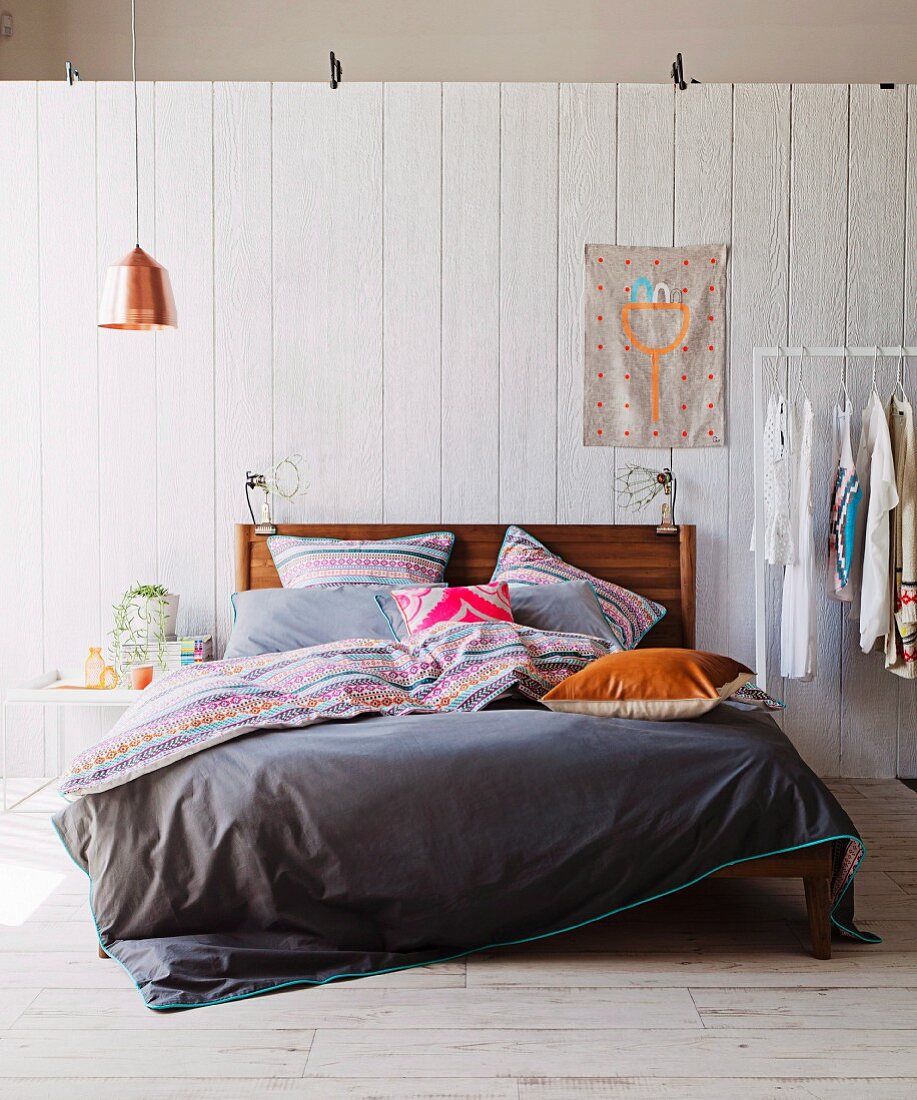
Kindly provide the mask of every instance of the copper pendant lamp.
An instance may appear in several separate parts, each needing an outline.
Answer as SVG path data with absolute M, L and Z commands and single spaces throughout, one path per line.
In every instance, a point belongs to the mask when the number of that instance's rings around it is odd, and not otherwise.
M 177 316 L 168 271 L 139 246 L 139 164 L 138 109 L 136 74 L 136 31 L 135 0 L 131 0 L 132 76 L 134 102 L 135 188 L 135 220 L 137 244 L 134 249 L 107 270 L 99 309 L 98 326 L 117 330 L 146 331 L 177 327 Z

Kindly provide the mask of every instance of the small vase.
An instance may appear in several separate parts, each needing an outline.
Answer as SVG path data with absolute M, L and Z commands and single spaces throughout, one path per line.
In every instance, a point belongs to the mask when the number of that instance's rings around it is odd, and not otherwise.
M 99 689 L 102 685 L 102 675 L 105 668 L 105 662 L 101 654 L 101 647 L 90 647 L 88 656 L 85 662 L 84 669 L 85 687 Z

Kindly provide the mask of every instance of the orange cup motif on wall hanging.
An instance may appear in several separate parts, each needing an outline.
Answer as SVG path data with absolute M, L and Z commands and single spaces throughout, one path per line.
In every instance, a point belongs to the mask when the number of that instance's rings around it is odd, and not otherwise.
M 623 305 L 621 316 L 624 333 L 631 345 L 651 358 L 651 418 L 654 423 L 659 421 L 660 372 L 658 363 L 662 357 L 672 352 L 682 343 L 689 329 L 691 317 L 689 305 L 681 300 L 681 291 L 671 292 L 667 284 L 659 283 L 654 287 L 648 278 L 641 277 L 634 280 L 631 291 L 631 299 Z M 645 300 L 640 300 L 641 292 L 645 292 Z

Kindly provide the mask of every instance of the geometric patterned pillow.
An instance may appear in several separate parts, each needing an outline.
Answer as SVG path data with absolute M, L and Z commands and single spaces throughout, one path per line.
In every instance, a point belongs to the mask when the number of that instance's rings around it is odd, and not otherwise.
M 786 704 L 782 701 L 771 696 L 755 683 L 751 682 L 739 688 L 729 697 L 730 701 L 771 711 L 786 709 Z
M 551 584 L 574 580 L 586 580 L 591 584 L 608 624 L 615 633 L 624 649 L 633 649 L 650 629 L 665 616 L 666 608 L 658 603 L 613 583 L 598 578 L 564 561 L 522 528 L 511 525 L 506 532 L 490 582 L 504 581 L 513 584 Z
M 442 623 L 513 621 L 510 605 L 509 590 L 507 584 L 489 584 L 476 586 L 432 588 L 428 587 L 393 590 L 391 594 L 400 611 L 410 635 Z
M 454 544 L 454 534 L 446 530 L 381 540 L 345 540 L 274 535 L 268 538 L 268 546 L 284 588 L 335 587 L 354 585 L 391 586 L 410 584 L 433 585 L 441 583 Z

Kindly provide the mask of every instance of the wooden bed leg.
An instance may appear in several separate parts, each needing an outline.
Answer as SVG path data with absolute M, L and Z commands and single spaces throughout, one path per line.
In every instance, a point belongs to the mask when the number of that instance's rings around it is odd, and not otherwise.
M 820 960 L 831 959 L 830 881 L 823 877 L 804 877 L 804 886 L 813 956 Z
M 98 954 L 99 958 L 103 959 L 107 959 L 110 957 L 104 949 L 100 943 L 98 949 Z

